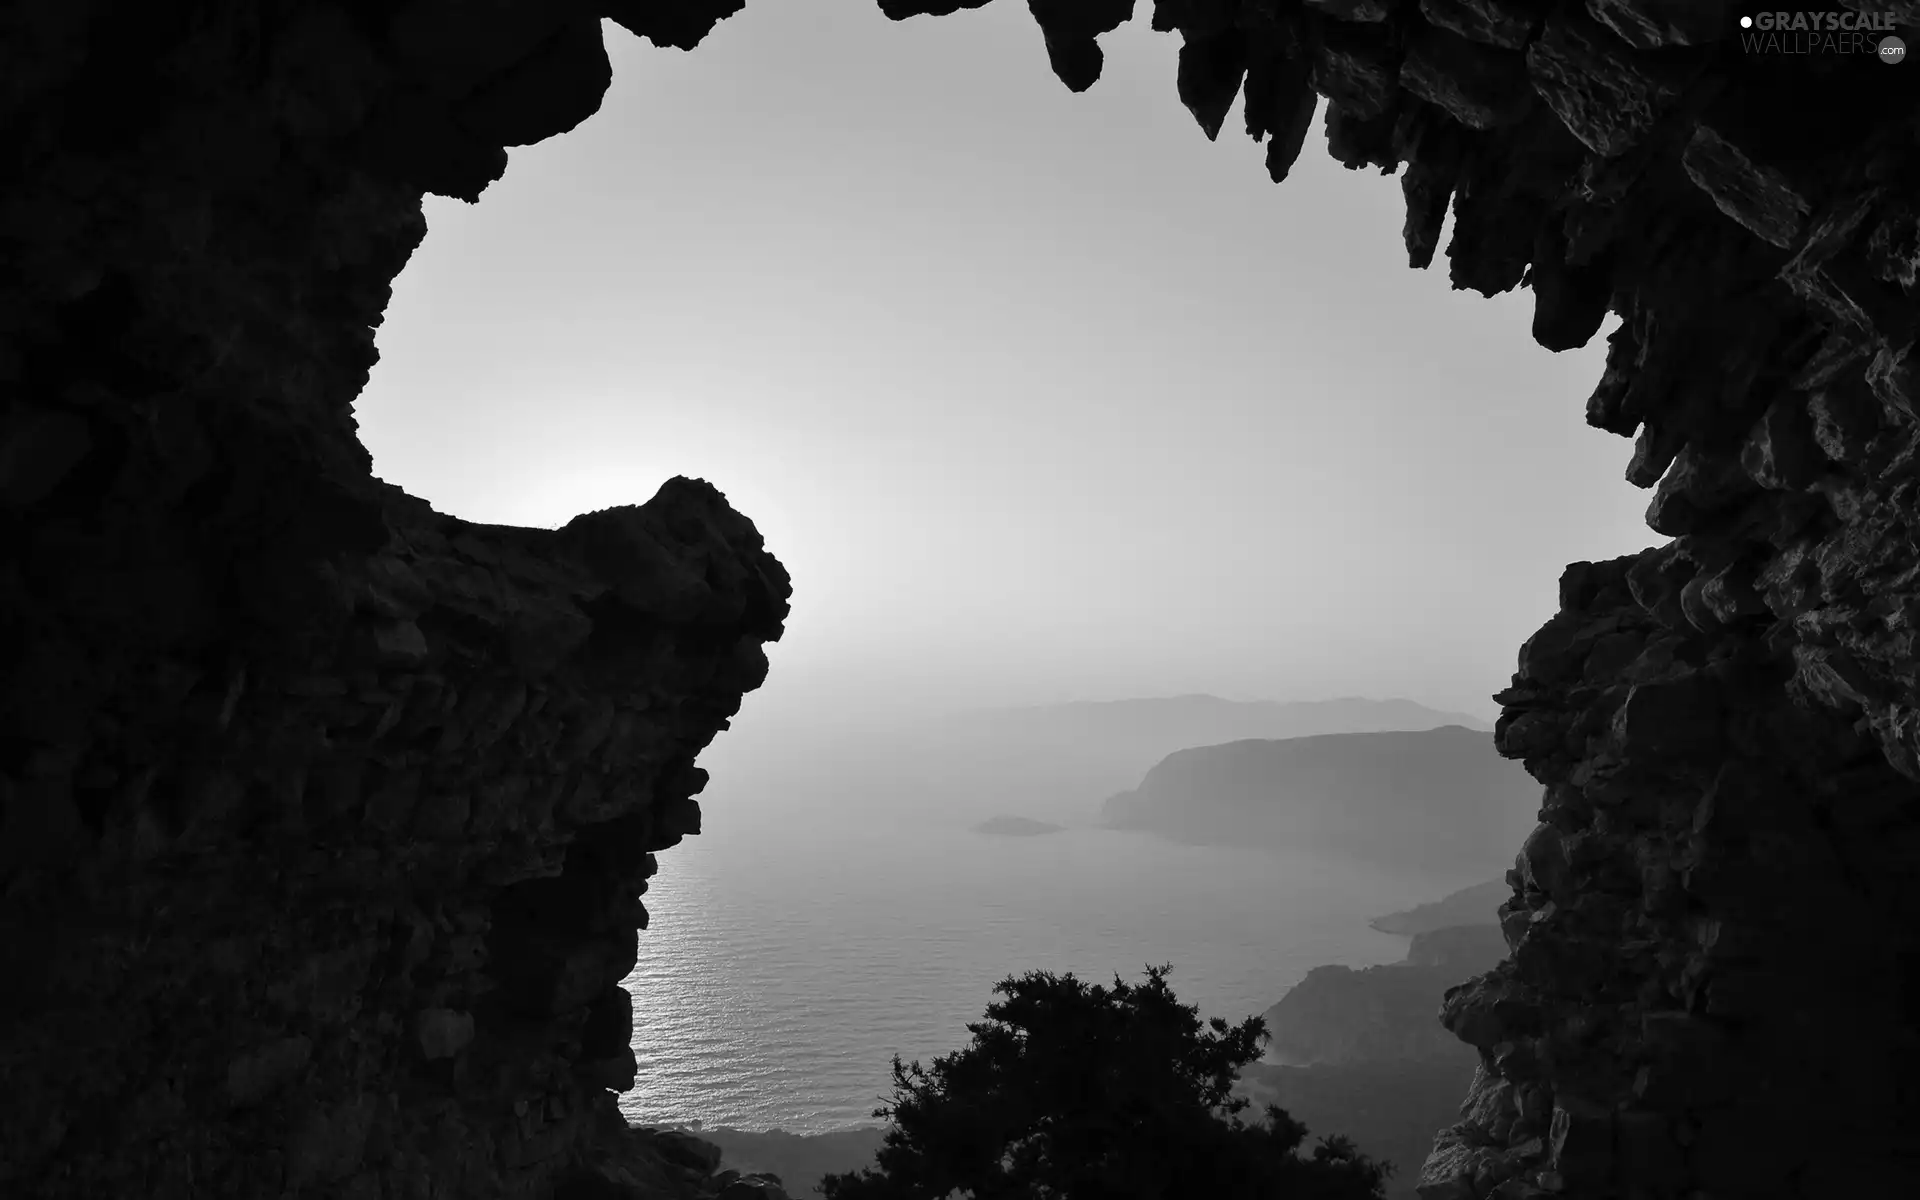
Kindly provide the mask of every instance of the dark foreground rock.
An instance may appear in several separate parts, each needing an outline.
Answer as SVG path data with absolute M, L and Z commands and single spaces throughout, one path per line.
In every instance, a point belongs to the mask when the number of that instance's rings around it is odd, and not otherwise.
M 0 979 L 0 1194 L 30 1196 L 457 1198 L 668 1195 L 680 1182 L 582 1182 L 623 1134 L 609 1090 L 631 1085 L 625 993 L 651 855 L 696 829 L 697 754 L 761 677 L 788 586 L 747 522 L 695 483 L 553 532 L 484 528 L 442 518 L 374 481 L 351 416 L 392 281 L 423 234 L 422 192 L 473 200 L 506 169 L 506 151 L 570 129 L 596 109 L 610 79 L 600 17 L 666 46 L 691 48 L 741 0 L 112 2 L 12 5 L 0 52 Z M 1150 19 L 1183 39 L 1174 91 L 1211 138 L 1239 106 L 1277 181 L 1293 168 L 1323 96 L 1328 150 L 1347 166 L 1400 172 L 1410 264 L 1445 256 L 1456 288 L 1532 291 L 1534 340 L 1554 351 L 1586 344 L 1618 314 L 1587 422 L 1636 443 L 1625 469 L 1664 545 L 1563 575 L 1556 614 L 1524 646 L 1495 737 L 1546 790 L 1501 914 L 1510 961 L 1447 995 L 1445 1023 L 1482 1058 L 1465 1120 L 1440 1142 L 1422 1189 L 1432 1200 L 1724 1196 L 1771 1200 L 1902 1194 L 1920 1162 L 1920 682 L 1913 669 L 1920 598 L 1920 122 L 1910 64 L 1875 61 L 1882 36 L 1920 41 L 1916 0 L 1845 0 L 1826 31 L 1740 29 L 1732 6 L 1629 0 L 1157 0 Z M 1099 79 L 1099 36 L 1135 13 L 1126 0 L 1033 0 L 1048 62 L 1071 89 Z M 977 0 L 881 0 L 891 18 L 978 6 Z
M 494 4 L 475 22 L 451 4 L 215 3 L 13 5 L 0 38 L 0 261 L 0 740 L 0 1195 L 50 1200 L 298 1197 L 387 1200 L 716 1195 L 712 1169 L 623 1124 L 613 1094 L 633 1085 L 632 1001 L 620 985 L 635 961 L 654 855 L 700 830 L 701 752 L 767 672 L 762 644 L 781 635 L 790 585 L 753 526 L 707 483 L 676 478 L 646 503 L 582 515 L 556 531 L 478 525 L 448 517 L 374 478 L 352 416 L 393 279 L 423 235 L 422 190 L 473 197 L 504 167 L 504 148 L 568 129 L 596 108 L 607 77 L 598 19 L 566 6 Z M 685 42 L 720 12 L 687 6 L 626 14 L 641 27 Z
M 41 1197 L 339 1195 L 359 1197 L 536 1196 L 590 1162 L 619 1118 L 612 1091 L 632 1086 L 631 1000 L 619 984 L 633 967 L 655 853 L 700 830 L 698 752 L 766 671 L 758 643 L 779 633 L 787 583 L 750 526 L 707 485 L 677 480 L 646 506 L 589 515 L 558 531 L 473 528 L 377 488 L 365 516 L 381 545 L 287 578 L 267 609 L 207 579 L 229 619 L 177 631 L 183 642 L 146 645 L 134 677 L 78 662 L 57 678 L 54 653 L 121 632 L 98 625 L 114 611 L 38 598 L 41 635 L 5 692 L 34 753 L 9 797 L 5 904 L 0 906 L 0 1057 L 12 1116 L 0 1130 L 0 1193 Z M 77 721 L 83 696 L 162 686 L 170 702 Z M 301 642 L 249 645 L 267 620 L 295 623 Z M 222 503 L 268 502 L 241 489 Z

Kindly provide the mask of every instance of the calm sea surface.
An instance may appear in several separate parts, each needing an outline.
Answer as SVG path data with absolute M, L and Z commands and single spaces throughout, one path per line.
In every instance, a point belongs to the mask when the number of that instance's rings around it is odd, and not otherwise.
M 988 837 L 965 829 L 896 823 L 844 829 L 767 825 L 713 815 L 706 833 L 664 853 L 646 900 L 652 919 L 628 986 L 634 997 L 638 1085 L 621 1100 L 630 1119 L 814 1132 L 872 1123 L 871 1110 L 888 1094 L 890 1056 L 925 1061 L 966 1044 L 965 1023 L 981 1017 L 995 981 L 1039 968 L 1109 983 L 1116 972 L 1136 981 L 1147 963 L 1172 962 L 1171 984 L 1183 1001 L 1234 1021 L 1264 1009 L 1311 968 L 1323 964 L 1370 965 L 1403 957 L 1406 942 L 1366 928 L 1369 916 L 1437 898 L 1459 881 L 1392 875 L 1372 869 L 1242 850 L 1177 846 L 1137 833 L 1080 828 L 1032 838 Z

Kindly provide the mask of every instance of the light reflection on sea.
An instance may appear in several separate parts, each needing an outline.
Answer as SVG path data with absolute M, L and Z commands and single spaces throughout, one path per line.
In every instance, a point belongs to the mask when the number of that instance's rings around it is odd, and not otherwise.
M 966 1043 L 965 1023 L 979 1019 L 999 978 L 1033 969 L 1074 972 L 1087 980 L 1138 979 L 1146 963 L 1172 962 L 1172 984 L 1183 1001 L 1234 1021 L 1264 1009 L 1313 966 L 1331 963 L 1359 966 L 1399 959 L 1407 943 L 1367 928 L 1367 917 L 1433 899 L 1456 883 L 1248 850 L 1178 846 L 1141 834 L 1081 828 L 1039 837 L 988 837 L 957 826 L 775 827 L 708 820 L 708 832 L 664 853 L 645 901 L 652 918 L 627 985 L 634 998 L 638 1083 L 620 1102 L 631 1120 L 650 1123 L 690 1122 L 809 1133 L 868 1123 L 889 1089 L 889 1058 L 927 1061 Z

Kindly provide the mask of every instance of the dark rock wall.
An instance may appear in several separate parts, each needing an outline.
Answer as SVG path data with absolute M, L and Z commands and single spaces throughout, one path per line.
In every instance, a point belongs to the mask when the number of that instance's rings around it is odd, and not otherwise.
M 611 1089 L 630 1080 L 624 992 L 651 854 L 697 828 L 695 755 L 761 678 L 789 589 L 749 524 L 703 484 L 677 480 L 646 506 L 584 516 L 558 533 L 462 525 L 372 480 L 350 419 L 391 281 L 422 234 L 421 193 L 476 199 L 516 146 L 567 130 L 596 109 L 609 75 L 596 17 L 686 49 L 740 0 L 70 1 L 0 10 L 0 656 L 0 971 L 0 1194 L 44 1196 L 349 1196 L 638 1195 L 709 1187 L 714 1161 L 698 1144 L 619 1142 Z M 1410 262 L 1430 264 L 1451 207 L 1450 277 L 1486 294 L 1530 286 L 1538 342 L 1572 348 L 1621 315 L 1588 420 L 1635 442 L 1627 479 L 1654 492 L 1648 523 L 1672 542 L 1635 559 L 1570 568 L 1559 613 L 1525 646 L 1498 740 L 1548 787 L 1504 913 L 1512 959 L 1447 1000 L 1448 1027 L 1483 1052 L 1483 1073 L 1427 1169 L 1431 1196 L 1817 1197 L 1883 1193 L 1916 1165 L 1920 721 L 1909 627 L 1920 598 L 1914 528 L 1920 171 L 1913 63 L 1743 53 L 1725 4 L 1635 0 L 1163 0 L 1152 22 L 1183 37 L 1176 92 L 1211 137 L 1239 97 L 1276 181 L 1297 161 L 1319 95 L 1336 159 L 1401 172 Z M 1133 15 L 1131 0 L 1029 0 L 1057 74 L 1078 89 L 1099 76 L 1098 36 Z M 881 0 L 890 17 L 977 7 L 982 0 Z M 1913 0 L 1852 0 L 1916 37 Z
M 697 755 L 760 681 L 787 610 L 788 580 L 751 525 L 705 483 L 675 479 L 646 505 L 585 515 L 557 532 L 467 525 L 374 480 L 350 419 L 393 279 L 423 234 L 422 189 L 471 198 L 505 166 L 503 147 L 566 130 L 596 108 L 608 74 L 595 16 L 546 4 L 70 3 L 6 7 L 0 64 L 0 662 L 0 1194 L 9 1197 L 546 1197 L 565 1176 L 664 1195 L 715 1190 L 705 1149 L 624 1135 L 612 1090 L 632 1086 L 631 999 L 618 985 L 634 963 L 652 854 L 699 830 Z M 628 17 L 658 40 L 688 42 L 720 13 L 642 3 Z

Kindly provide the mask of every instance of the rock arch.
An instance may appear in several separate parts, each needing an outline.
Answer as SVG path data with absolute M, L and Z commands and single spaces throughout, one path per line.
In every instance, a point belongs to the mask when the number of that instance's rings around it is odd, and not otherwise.
M 476 200 L 516 146 L 566 131 L 596 110 L 610 74 L 599 19 L 686 50 L 742 0 L 208 0 L 178 5 L 105 1 L 14 7 L 4 40 L 0 466 L 0 1015 L 0 1192 L 51 1197 L 703 1195 L 714 1190 L 698 1146 L 624 1135 L 609 1091 L 632 1081 L 624 992 L 653 854 L 699 828 L 697 754 L 763 677 L 790 587 L 753 528 L 704 483 L 676 479 L 645 505 L 585 515 L 555 532 L 465 524 L 374 480 L 350 418 L 392 281 L 421 237 L 423 192 Z M 1324 96 L 1328 149 L 1344 164 L 1400 174 L 1410 263 L 1428 266 L 1451 208 L 1450 277 L 1483 293 L 1532 288 L 1535 338 L 1553 350 L 1583 344 L 1620 314 L 1588 422 L 1635 441 L 1627 470 L 1666 545 L 1633 558 L 1567 568 L 1557 613 L 1522 649 L 1497 740 L 1544 784 L 1542 820 L 1510 876 L 1507 964 L 1449 995 L 1443 1019 L 1485 1062 L 1458 1126 L 1438 1141 L 1423 1189 L 1437 1197 L 1819 1197 L 1873 1193 L 1920 1163 L 1920 701 L 1912 663 L 1920 609 L 1915 344 L 1920 318 L 1920 68 L 1834 53 L 1781 57 L 1741 42 L 1732 5 L 1671 0 L 1158 0 L 1152 24 L 1182 37 L 1176 92 L 1211 137 L 1239 98 L 1274 179 L 1285 179 Z M 1099 78 L 1098 36 L 1133 16 L 1133 0 L 1028 0 L 1057 75 L 1078 91 Z M 1830 23 L 1843 33 L 1920 26 L 1912 0 L 1849 0 Z M 986 0 L 880 0 L 889 17 L 937 15 Z

